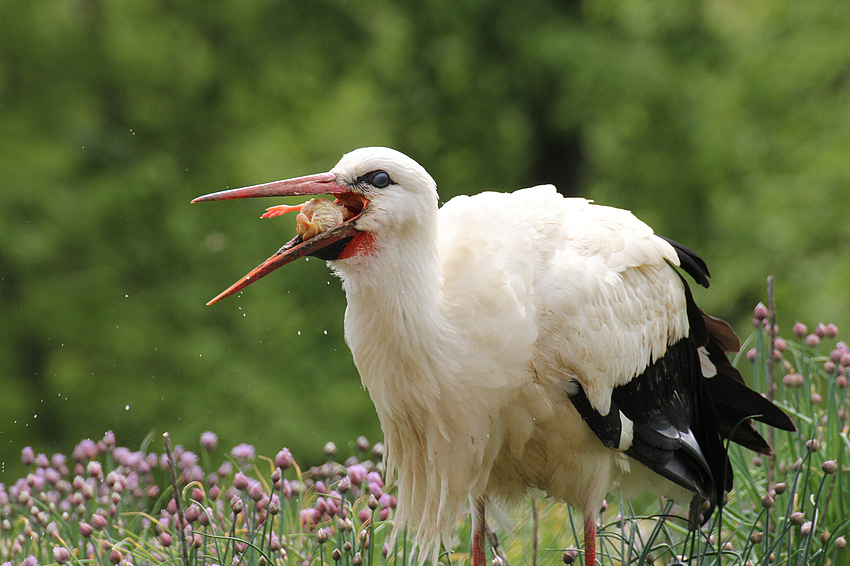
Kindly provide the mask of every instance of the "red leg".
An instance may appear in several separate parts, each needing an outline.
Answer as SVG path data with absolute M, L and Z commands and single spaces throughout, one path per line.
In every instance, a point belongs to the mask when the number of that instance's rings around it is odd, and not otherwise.
M 479 499 L 474 502 L 472 513 L 472 527 L 473 531 L 472 548 L 472 558 L 471 560 L 472 566 L 486 566 L 485 541 L 485 506 L 484 501 Z
M 585 566 L 596 566 L 596 523 L 595 519 L 591 514 L 585 517 L 584 534 L 584 546 Z

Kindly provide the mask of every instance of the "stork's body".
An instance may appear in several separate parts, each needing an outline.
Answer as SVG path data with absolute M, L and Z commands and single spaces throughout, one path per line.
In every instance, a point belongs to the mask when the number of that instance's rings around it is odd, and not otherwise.
M 684 261 L 686 270 L 705 284 L 704 264 L 688 250 L 659 237 L 629 212 L 560 196 L 551 185 L 505 194 L 491 193 L 455 198 L 438 210 L 436 184 L 418 164 L 394 150 L 367 148 L 347 154 L 323 181 L 311 176 L 310 187 L 275 186 L 275 194 L 331 192 L 347 205 L 357 200 L 357 215 L 308 252 L 325 258 L 342 279 L 348 302 L 345 318 L 346 337 L 363 382 L 374 402 L 384 432 L 388 465 L 398 476 L 397 522 L 411 524 L 423 552 L 436 551 L 471 500 L 477 536 L 481 539 L 484 503 L 489 499 L 512 500 L 536 487 L 584 512 L 590 540 L 603 496 L 612 486 L 657 473 L 654 488 L 670 495 L 694 492 L 716 504 L 729 485 L 721 440 L 746 415 L 765 415 L 773 426 L 792 426 L 783 413 L 740 384 L 724 356 L 734 336 L 725 324 L 701 315 L 675 267 Z M 296 238 L 226 294 L 302 254 Z M 747 423 L 732 439 L 763 452 L 768 448 Z M 255 196 L 261 191 L 251 188 L 208 198 Z M 721 389 L 741 396 L 717 404 Z M 483 562 L 483 540 L 477 540 L 475 564 Z M 592 540 L 590 546 L 585 562 L 593 564 Z

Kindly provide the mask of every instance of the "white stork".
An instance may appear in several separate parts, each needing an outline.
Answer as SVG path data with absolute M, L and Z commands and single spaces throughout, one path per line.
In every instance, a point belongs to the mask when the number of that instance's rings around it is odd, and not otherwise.
M 708 271 L 700 258 L 683 246 L 659 236 L 629 212 L 559 195 L 551 184 L 505 194 L 492 192 L 454 198 L 439 209 L 436 183 L 420 164 L 391 148 L 362 148 L 346 154 L 330 172 L 205 195 L 193 201 L 288 195 L 332 195 L 343 213 L 341 222 L 305 241 L 300 235 L 211 302 L 223 298 L 298 257 L 310 255 L 325 259 L 342 281 L 347 298 L 344 333 L 363 382 L 373 400 L 384 432 L 388 470 L 397 474 L 398 502 L 395 526 L 411 525 L 422 555 L 434 558 L 469 502 L 473 509 L 472 563 L 484 566 L 484 509 L 489 500 L 511 501 L 535 487 L 583 512 L 585 519 L 585 565 L 595 565 L 595 531 L 602 499 L 612 486 L 650 488 L 671 496 L 694 495 L 693 515 L 704 521 L 733 484 L 722 441 L 728 438 L 762 454 L 771 450 L 751 424 L 750 417 L 789 431 L 795 427 L 783 412 L 747 387 L 724 353 L 739 348 L 740 343 L 728 324 L 704 314 L 694 303 L 686 283 L 674 266 L 679 266 L 701 285 L 708 286 Z M 268 216 L 299 207 L 273 207 Z

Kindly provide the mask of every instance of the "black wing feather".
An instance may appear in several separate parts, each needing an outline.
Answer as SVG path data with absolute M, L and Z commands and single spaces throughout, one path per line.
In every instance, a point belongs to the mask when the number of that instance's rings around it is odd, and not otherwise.
M 784 430 L 795 430 L 793 423 L 783 411 L 746 386 L 740 374 L 729 362 L 725 352 L 738 350 L 740 342 L 728 323 L 704 314 L 694 302 L 689 287 L 683 279 L 690 332 L 688 336 L 669 346 L 664 354 L 627 383 L 613 389 L 609 414 L 601 415 L 593 408 L 580 384 L 574 379 L 568 389 L 570 398 L 587 424 L 607 447 L 621 450 L 665 478 L 694 492 L 695 497 L 709 499 L 709 509 L 699 515 L 706 522 L 716 506 L 722 503 L 722 494 L 732 488 L 732 471 L 725 451 L 724 440 L 728 439 L 758 452 L 767 453 L 771 449 L 753 426 L 751 418 Z M 691 250 L 674 241 L 663 238 L 673 246 L 678 255 L 682 269 L 701 285 L 708 288 L 709 271 L 704 261 Z M 631 446 L 620 446 L 622 415 L 633 421 L 633 436 Z M 704 376 L 699 351 L 703 347 L 716 370 L 713 376 Z

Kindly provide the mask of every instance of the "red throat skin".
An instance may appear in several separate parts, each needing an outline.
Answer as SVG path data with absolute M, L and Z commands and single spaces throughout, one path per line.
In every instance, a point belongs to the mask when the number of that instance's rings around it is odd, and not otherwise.
M 359 255 L 372 253 L 375 249 L 375 238 L 373 233 L 367 231 L 356 234 L 351 241 L 343 250 L 340 254 L 337 259 L 345 259 Z

